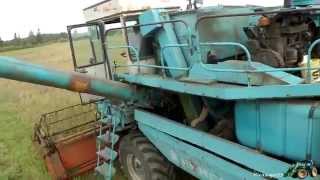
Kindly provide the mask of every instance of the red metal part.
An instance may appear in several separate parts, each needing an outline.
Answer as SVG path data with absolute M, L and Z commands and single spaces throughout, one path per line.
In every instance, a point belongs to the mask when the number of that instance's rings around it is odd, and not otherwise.
M 74 177 L 80 176 L 89 172 L 93 171 L 95 167 L 97 162 L 96 147 L 96 136 L 93 132 L 92 134 L 82 136 L 78 138 L 71 141 L 59 143 L 56 146 L 54 152 L 49 152 L 45 153 L 45 151 L 49 151 L 45 148 L 40 149 L 43 155 L 44 160 L 49 174 L 53 179 L 60 180 L 64 180 L 71 179 Z
M 74 140 L 73 142 L 57 144 L 57 152 L 58 150 L 60 156 L 61 162 L 66 170 L 69 177 L 79 176 L 80 175 L 94 169 L 96 165 L 97 158 L 96 151 L 97 153 L 96 144 L 96 138 L 95 134 L 92 134 L 88 136 L 84 136 L 79 139 Z
M 47 168 L 49 175 L 55 179 L 67 179 L 68 177 L 66 173 L 66 171 L 60 159 L 58 151 L 54 153 L 49 155 L 44 157 L 44 158 Z
M 78 105 L 69 107 L 42 115 L 39 124 L 36 124 L 35 129 L 35 140 L 43 157 L 49 173 L 52 178 L 59 180 L 71 179 L 74 177 L 80 176 L 94 170 L 97 162 L 97 157 L 96 138 L 98 130 L 97 121 L 96 106 L 93 104 L 88 104 L 86 105 Z

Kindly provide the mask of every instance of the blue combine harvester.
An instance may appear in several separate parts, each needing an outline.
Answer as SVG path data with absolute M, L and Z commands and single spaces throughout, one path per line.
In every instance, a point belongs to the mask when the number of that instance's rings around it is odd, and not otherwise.
M 317 169 L 320 165 L 320 78 L 320 7 L 318 1 L 308 0 L 285 1 L 284 7 L 265 8 L 254 6 L 223 6 L 198 8 L 196 3 L 190 3 L 187 11 L 180 11 L 176 8 L 147 8 L 143 10 L 122 11 L 105 16 L 94 17 L 94 12 L 103 11 L 111 1 L 106 1 L 84 10 L 90 18 L 87 23 L 68 27 L 75 73 L 69 73 L 53 70 L 5 57 L 0 57 L 0 77 L 45 85 L 80 92 L 83 102 L 96 102 L 100 116 L 100 130 L 97 137 L 98 157 L 96 171 L 102 174 L 105 179 L 111 179 L 115 172 L 114 164 L 118 159 L 129 180 L 166 180 L 196 178 L 209 180 L 218 179 L 313 179 L 318 177 Z M 187 173 L 183 178 L 178 175 L 182 171 Z

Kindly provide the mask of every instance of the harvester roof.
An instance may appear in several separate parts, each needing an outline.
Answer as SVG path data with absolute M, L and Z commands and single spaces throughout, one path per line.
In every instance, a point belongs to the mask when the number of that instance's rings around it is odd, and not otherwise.
M 144 11 L 151 8 L 164 8 L 170 11 L 174 12 L 179 10 L 181 8 L 177 4 L 175 0 L 160 0 L 155 2 L 148 0 L 133 0 L 129 1 L 125 0 L 105 0 L 103 1 L 83 9 L 84 15 L 87 22 L 102 21 L 112 23 L 120 22 L 120 17 L 124 17 L 128 20 L 132 19 L 136 19 L 136 17 Z

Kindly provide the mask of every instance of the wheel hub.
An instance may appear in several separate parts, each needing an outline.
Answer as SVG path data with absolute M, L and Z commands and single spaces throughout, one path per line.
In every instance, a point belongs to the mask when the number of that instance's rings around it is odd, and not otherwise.
M 127 157 L 127 161 L 128 169 L 129 173 L 133 180 L 145 180 L 145 176 L 144 172 L 145 172 L 141 162 L 137 157 L 132 154 L 129 154 Z

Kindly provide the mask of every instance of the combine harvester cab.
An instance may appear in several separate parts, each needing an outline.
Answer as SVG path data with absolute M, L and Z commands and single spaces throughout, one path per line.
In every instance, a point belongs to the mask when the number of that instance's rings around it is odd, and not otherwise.
M 319 79 L 320 9 L 319 2 L 310 0 L 299 0 L 285 1 L 284 6 L 268 8 L 253 6 L 222 6 L 198 8 L 198 3 L 190 2 L 186 11 L 166 7 L 155 8 L 146 1 L 115 1 L 103 2 L 85 9 L 88 23 L 69 26 L 68 31 L 75 72 L 68 73 L 50 69 L 5 57 L 0 57 L 0 77 L 34 83 L 79 92 L 83 103 L 95 102 L 99 116 L 97 120 L 96 151 L 97 156 L 95 171 L 106 179 L 112 179 L 116 173 L 115 162 L 119 161 L 123 171 L 130 180 L 168 180 L 197 178 L 206 180 L 225 179 L 319 179 L 317 170 L 320 166 L 320 120 L 320 111 L 319 104 L 320 90 Z M 183 170 L 187 176 L 182 178 L 178 175 Z

